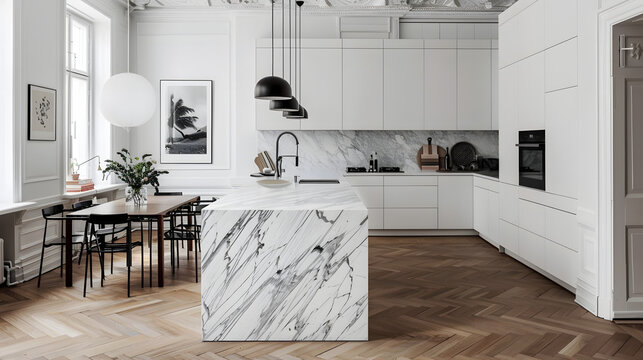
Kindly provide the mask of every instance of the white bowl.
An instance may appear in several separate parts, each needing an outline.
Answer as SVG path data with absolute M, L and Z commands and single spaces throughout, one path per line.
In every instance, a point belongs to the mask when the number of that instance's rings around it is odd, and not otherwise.
M 262 186 L 270 188 L 278 188 L 287 186 L 291 184 L 291 182 L 287 180 L 279 179 L 265 179 L 263 180 L 258 180 L 257 183 Z

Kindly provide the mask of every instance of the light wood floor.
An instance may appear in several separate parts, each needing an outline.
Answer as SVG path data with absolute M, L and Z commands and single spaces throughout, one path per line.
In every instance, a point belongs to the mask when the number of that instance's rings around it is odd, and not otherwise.
M 175 277 L 167 273 L 165 288 L 149 288 L 146 272 L 146 287 L 141 290 L 139 267 L 132 271 L 132 297 L 128 299 L 125 292 L 126 277 L 122 257 L 116 258 L 115 273 L 107 277 L 105 287 L 89 289 L 87 299 L 82 298 L 83 267 L 75 265 L 74 288 L 65 288 L 57 270 L 44 275 L 41 289 L 37 289 L 35 279 L 16 287 L 0 289 L 0 359 L 150 359 L 154 358 L 181 359 L 354 359 L 457 358 L 505 359 L 594 358 L 643 359 L 643 325 L 619 325 L 596 318 L 574 303 L 572 294 L 496 250 L 477 237 L 448 238 L 370 238 L 369 342 L 335 343 L 316 342 L 300 343 L 204 343 L 200 341 L 200 285 L 194 282 L 194 264 L 185 262 L 185 252 L 181 253 L 182 265 Z M 140 257 L 134 255 L 134 263 L 139 265 Z

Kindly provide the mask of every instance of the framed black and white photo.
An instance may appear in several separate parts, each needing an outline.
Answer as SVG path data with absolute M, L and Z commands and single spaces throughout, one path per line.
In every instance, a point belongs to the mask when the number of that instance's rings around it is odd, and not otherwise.
M 207 164 L 212 163 L 212 147 L 213 109 L 212 96 L 213 80 L 160 80 L 160 142 L 161 146 L 160 153 L 160 162 L 164 164 Z
M 29 84 L 28 87 L 28 140 L 47 141 L 56 141 L 56 90 L 35 85 Z

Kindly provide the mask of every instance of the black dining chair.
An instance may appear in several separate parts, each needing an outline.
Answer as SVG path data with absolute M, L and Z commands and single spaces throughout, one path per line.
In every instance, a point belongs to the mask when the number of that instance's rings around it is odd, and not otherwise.
M 85 201 L 80 201 L 72 204 L 72 211 L 78 211 L 94 206 L 93 201 L 94 200 L 83 200 Z M 82 255 L 87 242 L 85 236 L 84 238 L 84 233 L 80 233 L 77 235 L 82 235 L 83 239 L 78 259 L 78 264 L 81 265 Z
M 60 221 L 60 229 L 63 230 L 65 219 L 65 213 L 73 210 L 65 209 L 62 204 L 58 204 L 42 209 L 42 215 L 45 220 L 40 261 L 37 287 L 40 287 L 44 257 L 45 249 L 54 246 L 60 246 L 60 276 L 63 277 L 64 247 L 65 249 L 66 240 L 64 234 L 59 237 L 57 236 L 54 241 L 47 242 L 47 230 L 50 221 Z M 72 236 L 72 244 L 80 244 L 82 247 L 83 241 L 83 234 L 76 234 Z M 75 239 L 81 239 L 79 240 L 73 240 Z
M 132 242 L 132 233 L 131 222 L 127 213 L 121 214 L 91 214 L 87 221 L 86 230 L 88 234 L 88 243 L 85 272 L 83 296 L 86 297 L 87 281 L 88 271 L 90 275 L 90 286 L 93 287 L 93 278 L 92 259 L 94 253 L 98 254 L 101 270 L 101 287 L 103 286 L 104 278 L 104 257 L 105 253 L 126 253 L 127 279 L 127 295 L 130 296 L 130 284 L 132 260 L 132 250 L 137 247 L 141 246 L 141 287 L 144 287 L 144 254 L 142 245 L 142 241 L 138 242 Z M 125 227 L 126 234 L 125 239 L 125 243 L 119 242 L 106 241 L 107 237 L 113 238 L 117 232 L 121 227 Z

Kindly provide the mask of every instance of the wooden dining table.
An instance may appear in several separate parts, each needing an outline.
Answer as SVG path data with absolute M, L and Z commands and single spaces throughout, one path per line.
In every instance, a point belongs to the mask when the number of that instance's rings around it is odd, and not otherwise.
M 132 204 L 127 204 L 124 199 L 120 199 L 73 212 L 67 213 L 65 221 L 65 272 L 66 276 L 65 283 L 67 287 L 73 286 L 72 257 L 72 237 L 73 233 L 72 222 L 75 220 L 87 220 L 91 214 L 118 214 L 127 213 L 131 218 L 142 219 L 148 219 L 157 222 L 157 243 L 158 286 L 163 288 L 164 284 L 164 217 L 176 210 L 188 204 L 199 201 L 199 196 L 148 196 L 147 200 L 147 204 L 139 206 Z M 192 217 L 188 217 L 190 221 Z

